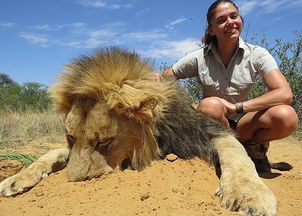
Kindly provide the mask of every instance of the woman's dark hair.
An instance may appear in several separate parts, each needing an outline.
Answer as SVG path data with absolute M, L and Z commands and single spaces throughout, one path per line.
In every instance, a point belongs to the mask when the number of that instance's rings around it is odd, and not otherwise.
M 208 44 L 213 43 L 217 43 L 217 38 L 209 33 L 209 29 L 211 25 L 211 20 L 218 5 L 226 3 L 231 3 L 239 12 L 239 9 L 235 3 L 233 1 L 229 0 L 217 0 L 208 8 L 207 15 L 207 28 L 206 28 L 204 36 L 202 38 L 202 42 L 208 45 Z M 240 16 L 242 20 L 243 22 L 243 18 Z

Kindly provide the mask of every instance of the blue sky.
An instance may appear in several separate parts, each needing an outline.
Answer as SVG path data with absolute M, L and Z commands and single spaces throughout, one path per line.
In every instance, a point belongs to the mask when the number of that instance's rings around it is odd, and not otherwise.
M 14 80 L 19 83 L 30 81 L 51 85 L 66 63 L 72 59 L 82 54 L 88 54 L 96 48 L 112 46 L 117 46 L 134 50 L 144 57 L 151 58 L 157 68 L 163 61 L 170 65 L 187 53 L 198 48 L 198 44 L 206 26 L 206 13 L 207 9 L 213 1 L 209 0 L 83 0 L 1 0 L 0 15 L 0 73 L 6 73 Z M 302 0 L 237 0 L 236 2 L 245 21 L 245 26 L 241 37 L 248 38 L 255 33 L 262 35 L 263 30 L 270 41 L 280 37 L 285 41 L 291 41 L 294 30 L 302 30 Z

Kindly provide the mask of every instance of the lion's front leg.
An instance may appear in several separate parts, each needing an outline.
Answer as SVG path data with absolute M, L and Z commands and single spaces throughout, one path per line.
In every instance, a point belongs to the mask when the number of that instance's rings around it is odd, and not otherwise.
M 217 138 L 214 142 L 218 152 L 221 169 L 221 174 L 220 185 L 215 194 L 220 197 L 222 207 L 252 216 L 275 216 L 277 209 L 277 202 L 275 197 L 271 190 L 262 182 L 257 173 L 254 165 L 241 144 L 235 137 L 229 135 L 221 138 Z
M 68 148 L 62 148 L 60 149 L 53 150 L 40 157 L 37 161 L 32 164 L 27 168 L 22 170 L 18 173 L 6 179 L 0 183 L 0 195 L 5 196 L 10 196 L 22 193 L 28 190 L 33 187 L 40 182 L 42 178 L 46 177 L 50 173 L 62 169 L 66 166 L 68 160 L 69 150 Z

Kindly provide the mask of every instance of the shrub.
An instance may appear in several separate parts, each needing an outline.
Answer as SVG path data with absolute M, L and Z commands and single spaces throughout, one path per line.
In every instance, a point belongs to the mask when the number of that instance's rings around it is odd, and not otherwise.
M 48 94 L 48 90 L 47 86 L 39 83 L 33 82 L 27 82 L 22 85 L 0 85 L 0 110 L 4 111 L 9 111 L 24 112 L 30 110 L 41 111 L 47 109 L 51 107 L 51 101 Z

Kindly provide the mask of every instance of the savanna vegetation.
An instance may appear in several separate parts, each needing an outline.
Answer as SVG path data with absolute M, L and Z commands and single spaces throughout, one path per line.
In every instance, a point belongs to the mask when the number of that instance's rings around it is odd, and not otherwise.
M 18 84 L 5 73 L 0 73 L 0 149 L 11 148 L 22 145 L 30 141 L 43 139 L 49 142 L 53 142 L 64 139 L 62 116 L 55 111 L 49 97 L 48 86 L 34 82 L 27 82 L 23 84 Z M 301 123 L 302 117 L 302 58 L 301 54 L 302 50 L 302 31 L 297 31 L 293 33 L 292 41 L 284 41 L 281 39 L 276 39 L 273 43 L 269 43 L 264 34 L 261 37 L 255 36 L 250 40 L 254 44 L 258 44 L 268 49 L 278 62 L 280 68 L 289 82 L 293 90 L 294 98 L 292 105 L 298 113 Z M 187 79 L 183 83 L 187 91 L 193 100 L 197 102 L 202 96 L 202 91 L 197 79 Z M 255 97 L 263 93 L 267 90 L 259 78 L 255 87 L 250 96 Z M 301 138 L 301 124 L 300 128 L 296 134 Z M 168 65 L 164 64 L 159 68 L 163 70 Z
M 27 82 L 21 85 L 15 82 L 6 74 L 1 73 L 0 76 L 0 149 L 10 148 L 11 149 L 19 147 L 29 142 L 37 140 L 50 142 L 54 142 L 63 138 L 63 124 L 62 117 L 59 113 L 55 112 L 49 97 L 48 87 L 42 84 L 34 82 Z M 23 156 L 10 154 L 11 155 L 0 155 L 0 159 L 14 156 L 17 159 L 24 158 Z

